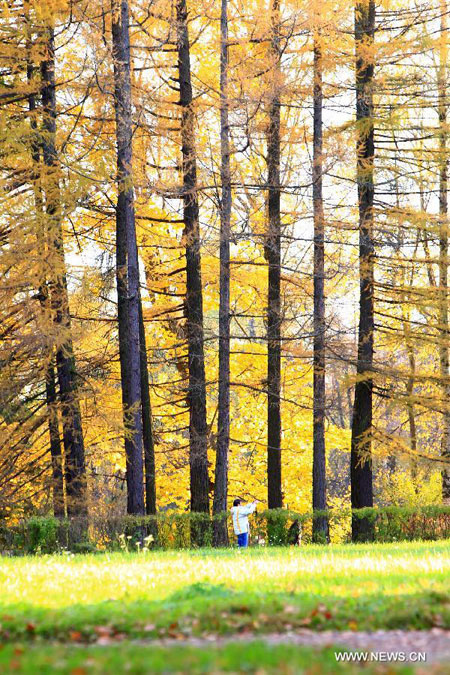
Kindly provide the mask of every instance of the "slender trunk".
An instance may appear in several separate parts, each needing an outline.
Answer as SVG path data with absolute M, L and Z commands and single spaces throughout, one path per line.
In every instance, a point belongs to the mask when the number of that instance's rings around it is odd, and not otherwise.
M 43 117 L 42 148 L 44 164 L 46 168 L 44 187 L 49 234 L 49 246 L 55 257 L 54 275 L 51 281 L 51 302 L 55 317 L 55 321 L 63 337 L 62 345 L 58 346 L 56 354 L 57 374 L 59 385 L 65 459 L 65 470 L 67 505 L 68 516 L 78 516 L 85 517 L 87 513 L 87 488 L 84 446 L 80 407 L 77 389 L 77 378 L 71 331 L 71 324 L 64 254 L 63 233 L 61 214 L 58 160 L 56 146 L 56 94 L 55 69 L 54 33 L 52 28 L 48 28 L 46 42 L 47 51 L 46 58 L 41 65 Z
M 221 167 L 221 176 L 222 192 L 221 197 L 220 266 L 219 331 L 219 380 L 218 403 L 218 425 L 213 512 L 216 515 L 227 511 L 228 465 L 230 422 L 230 236 L 232 200 L 230 166 L 230 148 L 228 108 L 228 31 L 227 0 L 222 0 L 221 7 L 220 111 Z M 228 539 L 226 519 L 214 522 L 214 541 L 216 545 L 227 545 Z
M 281 448 L 281 408 L 280 404 L 281 384 L 281 226 L 280 203 L 280 110 L 279 74 L 280 64 L 279 9 L 279 0 L 272 0 L 272 28 L 271 49 L 274 66 L 273 78 L 274 82 L 269 107 L 269 121 L 267 135 L 268 203 L 268 228 L 265 245 L 265 254 L 268 264 L 268 301 L 267 316 L 268 364 L 267 374 L 268 406 L 267 416 L 268 424 L 267 471 L 268 489 L 268 509 L 282 507 Z
M 342 393 L 340 383 L 336 376 L 333 376 L 334 386 L 336 394 L 336 402 L 338 417 L 338 426 L 343 429 L 346 428 L 346 425 L 344 413 L 344 409 Z
M 411 477 L 415 493 L 418 494 L 419 488 L 417 481 L 418 477 L 417 448 L 417 430 L 415 408 L 413 401 L 415 374 L 415 358 L 412 344 L 407 339 L 407 348 L 410 367 L 410 375 L 407 381 L 407 405 L 410 440 L 410 445 L 412 456 L 410 465 L 411 467 Z M 408 328 L 404 324 L 404 332 L 405 336 L 410 334 Z
M 156 481 L 155 460 L 151 405 L 146 344 L 145 326 L 143 318 L 141 297 L 139 300 L 139 318 L 140 338 L 141 360 L 140 358 L 141 374 L 142 418 L 143 424 L 143 438 L 145 481 L 145 493 L 146 515 L 152 515 L 156 514 Z
M 43 357 L 49 359 L 45 374 L 47 414 L 51 457 L 53 509 L 55 517 L 61 518 L 65 515 L 64 492 L 64 484 L 61 442 L 59 428 L 57 396 L 53 360 L 53 349 L 50 345 Z M 31 155 L 33 166 L 33 186 L 35 198 L 36 218 L 38 223 L 37 232 L 38 245 L 43 259 L 45 255 L 46 247 L 45 237 L 40 224 L 44 216 L 44 207 L 42 191 L 39 181 L 39 166 L 41 158 L 41 145 L 38 134 L 38 127 L 36 117 L 36 102 L 34 93 L 29 95 L 30 124 L 32 132 Z M 35 76 L 35 67 L 31 60 L 31 28 L 29 14 L 29 2 L 24 3 L 27 37 L 27 80 L 30 85 L 33 81 Z M 39 285 L 39 297 L 44 317 L 51 316 L 49 293 L 44 270 L 40 269 L 41 277 Z
M 440 354 L 440 368 L 443 403 L 443 431 L 441 443 L 441 456 L 450 463 L 450 379 L 449 356 L 449 340 L 450 334 L 448 310 L 448 257 L 449 253 L 448 238 L 448 169 L 447 146 L 447 107 L 446 103 L 447 91 L 447 48 L 446 44 L 447 36 L 447 0 L 440 0 L 441 16 L 441 43 L 439 59 L 438 84 L 439 146 L 439 207 L 440 221 L 439 244 L 439 294 Z M 442 471 L 442 498 L 444 504 L 450 504 L 450 468 L 446 466 Z
M 313 393 L 313 511 L 322 511 L 326 509 L 326 468 L 325 423 L 325 296 L 324 280 L 325 276 L 324 247 L 324 217 L 322 187 L 323 159 L 322 109 L 323 105 L 322 82 L 322 57 L 320 44 L 316 35 L 314 46 L 314 73 L 313 106 L 314 110 L 313 133 L 313 204 L 314 226 L 314 296 Z M 313 541 L 325 543 L 328 537 L 328 526 L 326 517 L 313 518 Z
M 359 216 L 360 310 L 358 340 L 357 375 L 353 412 L 351 448 L 351 502 L 354 509 L 373 506 L 372 463 L 372 421 L 374 326 L 374 262 L 373 217 L 374 191 L 373 176 L 374 164 L 373 79 L 374 66 L 371 58 L 367 56 L 368 45 L 373 44 L 375 25 L 375 0 L 364 0 L 357 4 L 355 12 L 356 76 L 357 162 L 357 177 Z M 352 540 L 370 539 L 372 535 L 372 527 L 367 519 L 361 519 L 355 516 L 352 522 Z
M 184 238 L 186 250 L 186 289 L 185 310 L 188 345 L 189 375 L 188 399 L 190 418 L 189 426 L 190 440 L 190 473 L 191 511 L 209 513 L 209 484 L 207 450 L 206 385 L 205 378 L 203 312 L 199 217 L 195 137 L 195 116 L 193 107 L 189 37 L 188 33 L 186 0 L 177 0 L 177 40 L 181 120 L 184 220 Z
M 64 518 L 65 514 L 64 495 L 64 486 L 62 456 L 59 428 L 55 372 L 52 363 L 48 365 L 46 375 L 46 401 L 48 413 L 48 420 L 50 443 L 50 447 L 52 470 L 52 486 L 53 506 L 54 516 L 57 518 Z
M 116 211 L 116 267 L 118 302 L 118 319 L 123 411 L 124 418 L 127 491 L 127 512 L 133 514 L 144 514 L 143 453 L 143 437 L 141 385 L 140 304 L 139 271 L 135 221 L 134 196 L 132 181 L 132 137 L 131 80 L 129 27 L 129 9 L 127 0 L 112 0 L 112 42 L 114 70 L 118 196 Z

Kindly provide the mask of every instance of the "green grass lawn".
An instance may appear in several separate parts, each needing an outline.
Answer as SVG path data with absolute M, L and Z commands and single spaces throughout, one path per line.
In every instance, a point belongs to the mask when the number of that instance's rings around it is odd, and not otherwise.
M 331 628 L 359 630 L 382 628 L 411 628 L 450 627 L 450 541 L 369 545 L 313 546 L 284 549 L 215 550 L 83 555 L 62 555 L 0 559 L 0 640 L 7 645 L 0 652 L 0 665 L 12 658 L 10 644 L 19 642 L 27 647 L 18 657 L 24 673 L 32 672 L 33 659 L 48 659 L 51 651 L 42 647 L 48 640 L 71 643 L 66 657 L 75 664 L 89 646 L 81 647 L 77 643 L 90 645 L 102 640 L 122 641 L 115 657 L 122 659 L 128 639 L 171 637 L 178 639 L 192 635 L 277 632 L 304 627 L 320 630 Z M 212 650 L 191 650 L 185 654 L 199 663 L 189 672 L 207 672 Z M 296 648 L 294 656 L 282 656 L 282 663 L 292 661 L 289 672 L 302 672 L 301 659 L 312 660 L 307 651 Z M 238 660 L 231 646 L 215 656 L 224 660 L 219 669 L 232 671 Z M 95 647 L 94 664 L 109 657 Z M 65 662 L 58 652 L 67 648 L 52 646 L 56 661 Z M 135 672 L 160 672 L 156 665 L 148 671 L 140 670 L 137 655 Z M 85 672 L 122 672 L 116 669 L 95 670 L 94 665 Z M 169 663 L 160 650 L 154 650 L 162 664 Z M 175 661 L 171 672 L 182 672 Z M 323 653 L 317 655 L 318 662 L 329 657 Z M 174 649 L 171 658 L 183 658 Z M 279 654 L 289 649 L 279 646 Z M 43 667 L 39 672 L 54 672 Z
M 69 675 L 114 675 L 129 673 L 133 675 L 165 675 L 169 673 L 186 673 L 190 675 L 218 673 L 256 673 L 260 675 L 296 675 L 304 673 L 310 675 L 331 675 L 335 674 L 354 675 L 361 672 L 361 666 L 336 662 L 335 649 L 331 647 L 319 650 L 304 647 L 286 646 L 269 647 L 260 640 L 248 646 L 233 643 L 222 648 L 174 647 L 169 648 L 142 646 L 126 643 L 107 648 L 93 646 L 88 648 L 54 646 L 50 647 L 7 647 L 0 652 L 0 675 L 11 675 L 18 672 L 24 675 L 43 675 L 54 673 Z M 368 675 L 392 674 L 392 668 L 366 665 L 363 672 Z M 415 673 L 412 666 L 402 665 L 395 672 L 402 675 Z M 444 668 L 435 667 L 432 675 L 445 675 Z

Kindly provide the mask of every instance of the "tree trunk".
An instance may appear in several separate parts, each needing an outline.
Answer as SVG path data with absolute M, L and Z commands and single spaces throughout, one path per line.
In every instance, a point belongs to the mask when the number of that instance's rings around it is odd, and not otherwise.
M 373 94 L 372 90 L 374 66 L 371 58 L 367 56 L 368 45 L 373 44 L 375 25 L 375 0 L 365 0 L 357 4 L 355 13 L 356 67 L 356 107 L 357 131 L 357 174 L 359 221 L 359 242 L 360 310 L 358 340 L 357 375 L 353 412 L 351 448 L 351 502 L 354 509 L 373 506 L 372 463 L 371 451 L 373 378 L 374 326 L 374 256 L 373 223 L 374 186 L 373 182 L 374 158 Z M 372 538 L 372 527 L 368 519 L 362 519 L 355 516 L 352 520 L 352 541 L 364 540 Z
M 42 139 L 43 157 L 46 168 L 44 187 L 49 233 L 49 247 L 56 257 L 55 273 L 50 286 L 51 303 L 55 316 L 55 321 L 63 338 L 62 344 L 57 348 L 56 359 L 63 428 L 63 438 L 65 457 L 65 470 L 67 505 L 67 515 L 85 517 L 87 513 L 87 488 L 84 447 L 80 407 L 77 389 L 77 378 L 71 331 L 71 324 L 64 255 L 63 232 L 61 219 L 60 192 L 56 143 L 56 94 L 55 71 L 54 33 L 52 28 L 48 28 L 46 40 L 47 55 L 41 66 L 43 117 L 43 130 Z
M 132 181 L 132 129 L 129 21 L 129 9 L 127 0 L 112 0 L 112 42 L 114 69 L 118 197 L 116 212 L 116 267 L 118 302 L 119 347 L 121 370 L 123 413 L 124 417 L 127 491 L 127 511 L 131 514 L 144 514 L 143 451 L 143 436 L 141 386 L 140 304 L 139 271 L 135 221 L 134 196 Z
M 228 31 L 227 0 L 222 0 L 221 7 L 220 99 L 221 178 L 222 189 L 221 198 L 220 263 L 219 333 L 219 358 L 218 425 L 213 512 L 216 515 L 227 511 L 228 465 L 230 423 L 230 237 L 232 200 L 230 166 L 230 147 L 228 109 Z M 214 545 L 226 545 L 228 541 L 227 521 L 223 519 L 214 522 Z
M 43 357 L 49 359 L 45 374 L 46 396 L 52 475 L 52 492 L 54 517 L 63 518 L 65 514 L 64 491 L 64 483 L 61 442 L 59 428 L 57 396 L 53 360 L 53 346 L 50 345 Z M 40 253 L 44 258 L 47 247 L 44 233 L 39 221 L 44 218 L 44 208 L 42 190 L 39 181 L 39 167 L 41 156 L 41 144 L 38 134 L 38 127 L 36 117 L 36 101 L 34 93 L 29 96 L 29 108 L 31 115 L 30 124 L 33 137 L 31 145 L 31 152 L 33 167 L 33 186 L 35 198 L 36 218 L 38 224 L 37 231 L 37 237 Z M 31 85 L 35 75 L 35 67 L 31 59 L 31 30 L 29 10 L 29 2 L 25 2 L 24 6 L 27 35 L 27 80 Z M 44 270 L 41 268 L 41 277 L 39 287 L 39 298 L 44 316 L 51 316 L 49 293 Z
M 314 298 L 313 391 L 313 511 L 324 511 L 326 507 L 326 459 L 325 436 L 325 319 L 325 294 L 324 281 L 325 277 L 324 248 L 324 217 L 322 187 L 323 157 L 322 108 L 323 104 L 322 85 L 322 59 L 321 48 L 316 35 L 314 43 L 313 136 L 313 204 L 314 226 Z M 324 543 L 328 540 L 328 527 L 326 517 L 313 518 L 313 542 Z
M 191 511 L 209 513 L 209 487 L 207 447 L 206 391 L 204 353 L 203 309 L 198 198 L 194 119 L 193 111 L 189 37 L 188 32 L 186 0 L 178 0 L 176 8 L 177 12 L 177 40 L 181 117 L 184 220 L 184 238 L 186 249 L 186 265 L 187 271 L 185 309 L 188 345 L 189 377 L 188 399 L 190 416 L 189 430 L 190 436 L 190 473 Z
M 409 428 L 410 440 L 410 444 L 412 455 L 410 464 L 411 466 L 411 477 L 415 493 L 418 494 L 419 490 L 418 481 L 417 443 L 417 430 L 415 408 L 413 401 L 415 374 L 415 360 L 414 351 L 412 345 L 407 343 L 407 347 L 410 366 L 410 377 L 408 377 L 407 386 L 407 395 L 408 399 L 407 404 Z M 404 332 L 406 335 L 407 329 L 405 326 Z
M 443 403 L 443 431 L 441 445 L 441 456 L 450 463 L 450 389 L 449 342 L 450 334 L 448 310 L 448 257 L 449 253 L 448 238 L 448 169 L 447 146 L 447 106 L 446 102 L 447 92 L 447 48 L 446 44 L 447 36 L 447 0 L 440 0 L 441 18 L 441 43 L 439 59 L 438 86 L 439 146 L 439 209 L 440 221 L 439 244 L 439 285 L 440 365 L 440 369 Z M 442 471 L 442 499 L 444 504 L 450 504 L 450 467 L 445 466 Z
M 54 516 L 57 518 L 64 518 L 65 514 L 64 495 L 64 484 L 61 446 L 59 429 L 57 399 L 54 367 L 51 362 L 47 368 L 46 377 L 46 400 L 48 415 L 48 420 L 50 443 L 50 447 L 52 470 L 52 486 L 53 506 Z
M 268 264 L 268 299 L 267 318 L 268 362 L 267 379 L 268 401 L 268 440 L 267 459 L 268 505 L 269 509 L 282 507 L 281 458 L 281 409 L 280 405 L 281 383 L 281 230 L 280 203 L 280 96 L 279 89 L 280 49 L 279 26 L 279 0 L 272 0 L 272 26 L 271 49 L 273 60 L 273 86 L 269 108 L 269 121 L 267 135 L 268 203 L 268 228 L 265 245 L 265 254 Z
M 144 466 L 145 472 L 145 495 L 146 515 L 152 515 L 156 514 L 156 481 L 155 460 L 151 405 L 146 344 L 145 326 L 143 318 L 141 296 L 139 302 L 140 347 L 141 351 L 141 385 L 143 429 Z

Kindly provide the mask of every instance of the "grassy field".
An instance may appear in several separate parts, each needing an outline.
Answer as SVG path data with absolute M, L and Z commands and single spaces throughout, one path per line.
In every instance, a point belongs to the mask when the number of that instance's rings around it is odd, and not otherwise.
M 43 675 L 55 673 L 67 675 L 114 675 L 125 673 L 135 675 L 166 675 L 171 672 L 193 675 L 205 675 L 223 673 L 256 673 L 260 675 L 296 675 L 305 673 L 309 675 L 332 674 L 355 675 L 361 672 L 361 666 L 343 664 L 336 661 L 334 647 L 318 650 L 291 646 L 268 647 L 261 641 L 255 641 L 249 648 L 235 643 L 222 648 L 174 647 L 167 648 L 129 644 L 125 643 L 106 648 L 97 646 L 81 647 L 7 647 L 0 652 L 0 675 L 12 675 L 18 672 L 24 675 Z M 393 674 L 393 668 L 366 666 L 363 671 L 365 675 Z M 399 675 L 414 674 L 413 667 L 402 665 L 395 672 Z M 433 675 L 446 675 L 444 669 L 434 668 Z
M 280 672 L 280 663 L 284 663 L 288 672 L 301 672 L 311 661 L 311 651 L 284 647 L 269 649 L 261 645 L 251 649 L 230 645 L 218 652 L 184 647 L 170 650 L 170 659 L 163 647 L 148 649 L 141 641 L 165 638 L 181 639 L 194 635 L 206 637 L 247 633 L 281 632 L 298 628 L 360 630 L 384 628 L 412 628 L 450 627 L 450 541 L 371 545 L 269 549 L 176 552 L 124 553 L 88 555 L 67 555 L 0 559 L 0 639 L 6 645 L 0 652 L 0 672 L 7 673 L 12 661 L 16 672 L 31 673 L 33 665 L 42 660 L 40 672 L 106 672 L 213 672 L 211 658 L 219 664 L 217 672 L 256 672 L 250 662 L 258 650 L 265 654 L 266 672 Z M 334 656 L 325 652 L 316 653 L 317 672 L 331 672 L 330 657 L 337 672 L 350 672 L 351 668 L 334 664 Z M 179 667 L 184 658 L 193 660 L 185 671 Z M 141 640 L 140 647 L 130 647 L 128 640 Z M 247 665 L 237 670 L 244 651 Z M 129 665 L 122 671 L 118 664 L 122 657 Z M 153 658 L 151 667 L 142 669 L 142 662 Z M 113 658 L 118 660 L 115 666 L 104 663 Z M 52 662 L 61 664 L 61 669 L 47 665 Z M 80 665 L 80 659 L 88 662 L 87 669 Z M 102 644 L 110 646 L 107 651 L 99 649 Z

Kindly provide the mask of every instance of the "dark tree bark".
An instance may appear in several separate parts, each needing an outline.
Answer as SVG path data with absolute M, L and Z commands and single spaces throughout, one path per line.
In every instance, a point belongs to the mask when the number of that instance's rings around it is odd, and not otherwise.
M 134 196 L 132 181 L 132 128 L 129 20 L 129 9 L 127 0 L 112 0 L 112 48 L 113 52 L 116 130 L 118 197 L 116 211 L 116 269 L 118 300 L 119 347 L 121 371 L 123 412 L 124 417 L 127 491 L 127 511 L 131 514 L 144 514 L 143 437 L 141 386 L 140 303 L 139 271 L 135 221 Z
M 222 0 L 221 7 L 220 109 L 221 167 L 221 182 L 222 186 L 221 201 L 220 261 L 219 335 L 219 380 L 218 403 L 218 425 L 213 513 L 218 514 L 227 511 L 228 466 L 230 423 L 230 236 L 232 200 L 230 166 L 230 155 L 228 85 L 228 11 L 227 0 Z M 228 533 L 226 519 L 214 522 L 214 540 L 216 545 L 226 545 L 228 541 Z
M 139 302 L 140 347 L 141 349 L 141 391 L 142 401 L 143 435 L 144 462 L 145 476 L 145 497 L 146 515 L 152 515 L 156 514 L 156 482 L 155 459 L 150 393 L 145 328 L 142 310 L 142 303 L 140 297 Z
M 49 247 L 56 256 L 55 274 L 50 283 L 51 302 L 59 332 L 63 337 L 63 342 L 57 349 L 56 355 L 57 375 L 59 386 L 65 460 L 65 473 L 68 516 L 78 516 L 85 517 L 87 513 L 87 488 L 84 446 L 75 361 L 73 349 L 65 263 L 60 201 L 60 189 L 58 175 L 58 159 L 56 145 L 56 98 L 54 32 L 52 28 L 48 28 L 46 39 L 46 57 L 41 66 L 43 118 L 42 143 L 43 157 L 46 168 L 46 178 L 44 182 L 44 188 L 48 226 Z
M 439 297 L 440 353 L 440 369 L 443 404 L 443 431 L 441 443 L 441 456 L 450 463 L 450 367 L 449 346 L 450 332 L 448 310 L 448 257 L 449 253 L 448 230 L 448 184 L 447 113 L 447 46 L 443 41 L 440 50 L 438 77 L 438 99 L 439 135 L 439 209 L 440 221 L 439 244 Z M 444 504 L 450 504 L 450 468 L 444 467 L 442 471 L 442 498 Z M 441 20 L 440 28 L 442 38 L 446 39 L 447 23 L 447 0 L 440 0 Z
M 357 174 L 359 221 L 359 265 L 360 285 L 357 375 L 353 412 L 351 448 L 351 502 L 354 509 L 373 506 L 372 463 L 371 451 L 373 378 L 374 328 L 374 260 L 373 221 L 374 187 L 373 179 L 374 163 L 373 84 L 374 64 L 367 56 L 367 45 L 373 43 L 375 27 L 375 0 L 364 0 L 357 4 L 355 12 L 356 66 L 356 107 L 357 131 Z M 368 520 L 354 516 L 352 520 L 352 541 L 370 539 L 372 535 L 372 527 Z
M 323 84 L 321 47 L 316 36 L 314 44 L 313 127 L 313 205 L 314 227 L 314 297 L 313 384 L 313 511 L 324 511 L 326 507 L 326 459 L 325 436 L 325 407 L 326 403 L 325 378 L 325 276 L 324 243 L 323 177 L 323 136 L 322 119 L 323 99 L 322 88 Z M 328 528 L 326 516 L 313 518 L 313 541 L 324 544 L 328 538 Z
M 195 116 L 193 108 L 190 55 L 186 0 L 177 0 L 176 8 L 177 16 L 177 41 L 181 119 L 184 220 L 184 239 L 186 250 L 186 288 L 185 311 L 188 346 L 189 378 L 188 400 L 190 417 L 189 427 L 190 439 L 190 475 L 191 511 L 209 513 L 209 485 L 207 451 L 206 393 L 204 351 L 203 309 L 199 217 L 195 138 Z
M 268 228 L 265 245 L 265 254 L 268 264 L 268 298 L 267 321 L 268 359 L 267 381 L 268 397 L 268 441 L 267 458 L 268 504 L 269 509 L 282 507 L 281 458 L 281 409 L 280 405 L 281 383 L 281 229 L 280 202 L 280 111 L 279 72 L 281 58 L 279 28 L 279 0 L 272 0 L 272 27 L 271 48 L 274 69 L 273 78 L 274 82 L 269 107 L 269 121 L 267 135 L 268 203 Z

